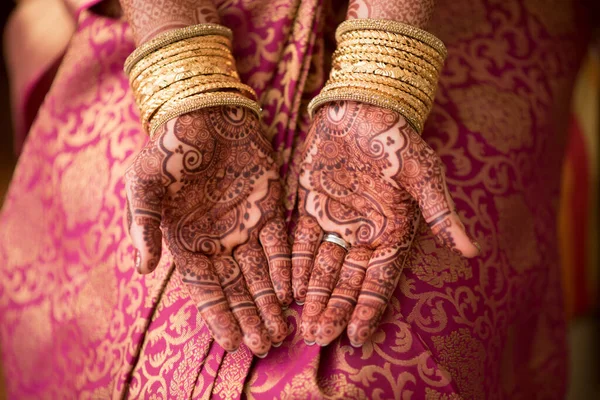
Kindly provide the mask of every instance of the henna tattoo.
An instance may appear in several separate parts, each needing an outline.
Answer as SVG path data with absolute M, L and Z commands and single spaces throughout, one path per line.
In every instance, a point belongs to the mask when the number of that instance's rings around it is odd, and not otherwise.
M 400 115 L 388 110 L 354 102 L 333 102 L 319 110 L 309 132 L 301 166 L 300 178 L 299 221 L 292 253 L 294 294 L 297 300 L 306 298 L 302 316 L 301 330 L 306 341 L 327 345 L 347 327 L 353 345 L 361 345 L 372 335 L 401 274 L 401 266 L 416 232 L 420 215 L 424 216 L 441 244 L 464 255 L 473 256 L 478 252 L 469 241 L 455 212 L 449 212 L 454 207 L 447 191 L 441 162 L 435 153 Z M 344 260 L 341 247 L 329 243 L 319 244 L 323 231 L 335 232 L 352 245 Z
M 427 26 L 435 8 L 435 0 L 400 0 L 396 1 L 380 0 L 351 0 L 349 4 L 347 15 L 347 19 L 364 18 L 388 19 L 406 23 L 423 29 Z
M 320 315 L 325 308 L 336 283 L 340 267 L 343 261 L 345 254 L 344 249 L 338 245 L 330 242 L 322 242 L 317 253 L 314 267 L 311 275 L 305 302 L 302 314 L 300 329 L 305 341 L 310 344 L 314 343 L 318 327 L 317 322 Z
M 140 154 L 126 173 L 126 181 L 130 217 L 129 226 L 134 245 L 140 252 L 143 272 L 149 272 L 160 258 L 161 230 L 177 267 L 216 340 L 224 347 L 231 349 L 242 340 L 257 355 L 265 355 L 272 343 L 280 343 L 288 333 L 280 304 L 287 306 L 291 300 L 291 262 L 287 231 L 280 204 L 281 188 L 270 145 L 262 136 L 257 118 L 243 107 L 215 107 L 188 113 L 168 122 Z M 235 323 L 223 325 L 231 317 Z M 194 262 L 198 262 L 197 269 L 192 268 Z
M 156 2 L 143 0 L 119 0 L 127 19 L 131 25 L 136 43 L 139 44 L 143 43 L 160 33 L 170 30 L 200 23 L 219 23 L 219 19 L 216 7 L 211 0 L 164 0 L 160 2 Z

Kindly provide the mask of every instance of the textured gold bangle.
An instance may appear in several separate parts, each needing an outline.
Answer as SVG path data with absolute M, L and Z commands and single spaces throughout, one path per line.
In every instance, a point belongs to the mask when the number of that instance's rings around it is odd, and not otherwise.
M 221 36 L 213 36 L 208 36 L 191 38 L 170 44 L 150 54 L 131 67 L 129 74 L 129 79 L 135 79 L 141 73 L 151 66 L 188 51 L 201 50 L 221 50 L 230 52 L 231 46 L 231 41 Z
M 423 121 L 419 121 L 419 119 L 412 110 L 397 101 L 382 97 L 376 92 L 364 89 L 339 89 L 325 94 L 316 96 L 308 105 L 308 110 L 311 117 L 313 117 L 316 110 L 323 105 L 330 102 L 339 101 L 354 101 L 369 104 L 380 107 L 389 109 L 403 116 L 406 120 L 416 132 L 421 133 L 423 126 Z
M 417 63 L 408 61 L 402 58 L 387 55 L 378 53 L 370 53 L 360 52 L 350 52 L 346 54 L 338 54 L 334 53 L 333 57 L 336 63 L 351 63 L 363 61 L 383 63 L 413 72 L 427 81 L 434 86 L 437 85 L 438 75 L 436 72 L 427 69 Z
M 442 41 L 435 36 L 428 32 L 410 25 L 395 21 L 382 19 L 351 19 L 343 22 L 339 25 L 336 31 L 336 39 L 339 44 L 342 40 L 342 36 L 346 33 L 354 31 L 373 30 L 389 32 L 409 37 L 420 41 L 428 45 L 434 49 L 445 58 L 447 53 L 446 48 Z
M 141 45 L 126 59 L 124 69 L 128 76 L 132 66 L 148 55 L 165 46 L 179 41 L 193 37 L 211 35 L 219 35 L 227 38 L 231 40 L 233 35 L 230 29 L 222 25 L 205 23 L 168 31 L 158 35 L 153 39 Z
M 234 60 L 220 57 L 216 57 L 208 59 L 203 57 L 192 57 L 175 61 L 160 68 L 152 68 L 140 75 L 135 79 L 129 82 L 133 90 L 140 93 L 147 93 L 147 89 L 143 89 L 152 86 L 158 81 L 162 81 L 166 75 L 186 76 L 182 74 L 190 76 L 200 75 L 202 70 L 205 75 L 208 67 L 212 71 L 218 70 L 221 72 L 208 72 L 208 74 L 218 74 L 230 76 L 237 79 L 238 77 Z
M 216 77 L 229 77 L 239 81 L 239 78 L 235 69 L 233 66 L 226 66 L 222 67 L 206 63 L 198 64 L 191 60 L 187 66 L 181 66 L 177 68 L 173 68 L 172 71 L 178 75 L 182 79 L 189 79 L 193 77 L 204 75 L 212 75 Z M 133 81 L 131 85 L 134 90 L 135 96 L 137 101 L 144 101 L 156 91 L 156 87 L 152 86 L 153 82 L 160 82 L 162 74 L 158 70 L 158 72 L 149 77 L 143 81 L 140 81 L 139 87 Z M 166 88 L 176 82 L 174 82 L 164 87 Z
M 443 59 L 440 57 L 431 57 L 428 52 L 422 50 L 418 47 L 408 45 L 393 41 L 380 39 L 364 38 L 345 40 L 337 46 L 337 51 L 344 54 L 348 52 L 352 52 L 356 50 L 374 52 L 399 57 L 403 56 L 409 60 L 415 60 L 419 62 L 425 62 L 430 65 L 430 68 L 438 72 L 443 68 Z
M 230 51 L 214 50 L 206 50 L 191 50 L 183 52 L 153 64 L 149 66 L 134 77 L 133 74 L 130 78 L 131 82 L 140 79 L 144 79 L 144 76 L 148 76 L 158 69 L 173 68 L 178 61 L 194 59 L 203 60 L 216 64 L 220 64 L 225 61 L 231 65 L 235 64 L 235 61 Z
M 341 82 L 353 81 L 354 82 L 369 82 L 391 87 L 405 92 L 411 94 L 420 100 L 422 103 L 427 104 L 431 103 L 431 99 L 421 91 L 416 89 L 412 86 L 403 82 L 383 76 L 366 73 L 348 73 L 338 77 L 337 79 L 330 77 L 326 84 Z
M 369 82 L 344 81 L 333 83 L 328 82 L 321 92 L 323 94 L 343 88 L 351 89 L 354 88 L 371 90 L 375 92 L 379 92 L 382 97 L 386 97 L 391 100 L 400 101 L 404 101 L 419 117 L 424 119 L 428 115 L 432 102 L 424 103 L 411 93 L 396 89 L 386 85 L 377 84 Z
M 187 69 L 182 72 L 178 71 L 168 72 L 157 77 L 155 81 L 149 80 L 146 82 L 136 90 L 134 90 L 136 96 L 136 100 L 144 101 L 150 97 L 155 93 L 168 87 L 177 82 L 186 80 L 194 77 L 198 83 L 223 82 L 239 82 L 239 79 L 233 76 L 217 74 L 203 74 L 204 70 L 191 68 L 192 69 Z
M 147 102 L 141 104 L 142 113 L 141 118 L 144 124 L 152 119 L 155 113 L 159 114 L 159 109 L 169 102 L 174 102 L 201 93 L 218 90 L 238 90 L 252 99 L 256 99 L 256 94 L 252 88 L 240 82 L 214 82 L 197 84 L 191 80 L 178 82 L 167 90 L 162 90 Z
M 153 118 L 150 125 L 149 133 L 152 138 L 157 128 L 166 122 L 181 115 L 186 114 L 204 108 L 223 106 L 236 106 L 248 108 L 252 111 L 260 118 L 262 110 L 257 102 L 249 99 L 239 94 L 232 92 L 214 92 L 210 93 L 205 93 L 196 95 L 177 102 L 177 104 L 172 106 L 162 114 Z
M 334 53 L 334 57 L 338 55 L 343 55 L 360 53 L 369 54 L 374 54 L 397 58 L 411 64 L 415 64 L 427 71 L 433 75 L 438 76 L 443 66 L 434 62 L 424 54 L 416 55 L 412 52 L 402 50 L 385 46 L 377 45 L 362 45 L 358 44 L 350 45 L 343 43 Z
M 343 40 L 339 43 L 340 45 L 348 41 L 360 39 L 365 40 L 383 40 L 397 43 L 397 45 L 408 46 L 419 50 L 424 53 L 430 58 L 436 62 L 443 63 L 445 59 L 445 57 L 434 49 L 423 43 L 415 39 L 393 33 L 382 31 L 367 30 L 363 31 L 358 31 L 345 33 L 342 38 Z
M 357 62 L 355 63 L 344 63 L 334 64 L 333 68 L 330 73 L 331 78 L 342 80 L 345 73 L 368 73 L 392 78 L 408 84 L 421 91 L 432 101 L 434 99 L 436 87 L 417 75 L 409 71 L 396 67 L 390 66 L 384 63 L 364 62 Z

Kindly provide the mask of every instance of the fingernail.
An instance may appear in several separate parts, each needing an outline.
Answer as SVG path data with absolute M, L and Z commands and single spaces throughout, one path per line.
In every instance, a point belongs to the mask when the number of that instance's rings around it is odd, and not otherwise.
M 264 359 L 268 354 L 268 352 L 265 353 L 261 355 L 255 355 L 259 358 Z
M 351 340 L 350 342 L 351 346 L 357 348 L 363 347 L 361 346 L 364 344 L 353 343 Z
M 311 341 L 307 341 L 305 338 L 304 340 L 305 344 L 308 346 L 313 346 L 315 343 L 315 341 L 309 342 Z
M 275 347 L 276 348 L 281 346 L 283 342 L 279 342 L 277 343 L 272 343 L 272 347 Z
M 134 262 L 135 268 L 137 271 L 137 272 L 141 273 L 141 259 L 140 252 L 136 249 L 134 249 Z

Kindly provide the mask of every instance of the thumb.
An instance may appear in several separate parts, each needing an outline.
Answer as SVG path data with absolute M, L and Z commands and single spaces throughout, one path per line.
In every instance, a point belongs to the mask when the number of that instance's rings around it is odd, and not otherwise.
M 165 189 L 161 181 L 160 164 L 151 159 L 153 155 L 145 149 L 136 159 L 125 175 L 127 198 L 127 214 L 129 234 L 135 249 L 134 261 L 137 272 L 144 274 L 152 272 L 158 264 L 162 251 L 162 233 L 160 227 L 161 223 L 162 201 L 165 194 Z
M 398 176 L 399 183 L 418 201 L 423 217 L 431 229 L 438 243 L 466 257 L 473 257 L 479 254 L 480 248 L 478 244 L 470 238 L 454 207 L 454 203 L 449 193 L 446 182 L 443 164 L 433 149 L 426 144 L 420 136 L 411 130 L 403 132 L 406 141 L 405 145 L 400 151 L 400 163 L 401 167 Z

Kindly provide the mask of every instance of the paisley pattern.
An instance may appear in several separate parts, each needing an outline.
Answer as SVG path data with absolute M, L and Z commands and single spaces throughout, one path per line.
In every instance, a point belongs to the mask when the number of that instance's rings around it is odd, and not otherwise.
M 166 250 L 155 273 L 144 278 L 133 271 L 133 249 L 126 235 L 124 173 L 145 141 L 121 65 L 134 46 L 128 28 L 122 21 L 103 18 L 84 11 L 54 82 L 30 132 L 0 218 L 0 344 L 9 398 L 154 399 L 206 398 L 291 399 L 324 398 L 357 399 L 562 398 L 565 387 L 565 329 L 559 281 L 555 216 L 570 89 L 587 40 L 587 28 L 573 2 L 532 0 L 439 0 L 430 26 L 447 44 L 449 53 L 435 105 L 423 135 L 445 163 L 449 188 L 469 234 L 483 246 L 481 257 L 468 261 L 437 245 L 426 226 L 420 226 L 402 276 L 383 317 L 381 326 L 361 349 L 353 348 L 345 335 L 324 348 L 306 346 L 299 333 L 302 316 L 296 304 L 285 312 L 293 331 L 279 348 L 273 348 L 265 359 L 253 359 L 247 347 L 229 355 L 212 340 Z M 283 179 L 288 220 L 296 203 L 299 156 L 309 123 L 304 107 L 326 77 L 327 28 L 323 5 L 317 0 L 258 1 L 219 0 L 221 19 L 234 30 L 236 55 L 242 79 L 256 89 L 263 103 L 265 129 L 274 146 Z M 72 10 L 90 4 L 81 0 Z

